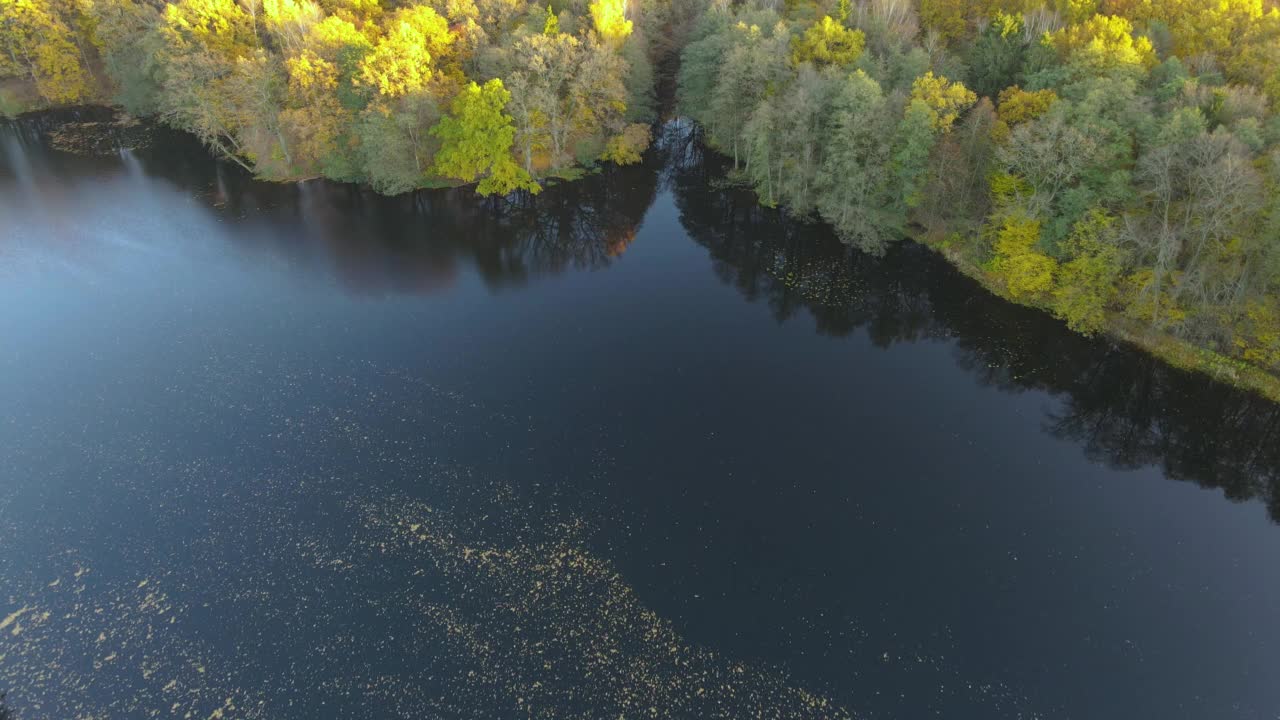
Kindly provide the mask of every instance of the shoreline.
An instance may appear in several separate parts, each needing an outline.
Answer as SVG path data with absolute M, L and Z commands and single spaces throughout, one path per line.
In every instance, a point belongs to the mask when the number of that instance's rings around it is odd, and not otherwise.
M 101 102 L 27 109 L 16 115 L 0 114 L 0 122 L 16 125 L 27 123 L 38 126 L 40 132 L 52 141 L 54 133 L 64 128 L 97 125 L 105 125 L 120 129 L 143 128 L 147 130 L 158 128 L 191 136 L 199 142 L 189 131 L 171 126 L 155 116 L 133 116 L 119 106 Z M 369 182 L 341 180 L 314 173 L 277 177 L 263 175 L 251 169 L 237 158 L 228 157 L 218 153 L 204 143 L 200 143 L 211 158 L 240 168 L 258 182 L 277 184 L 289 184 L 320 180 L 359 187 L 387 197 L 406 195 L 421 191 L 448 190 L 477 185 L 481 181 L 465 182 L 441 179 L 392 195 L 377 191 Z M 607 161 L 599 161 L 596 165 L 587 166 L 577 165 L 556 170 L 535 178 L 543 187 L 572 181 L 599 173 Z M 103 155 L 107 153 L 61 147 L 55 141 L 51 145 L 58 151 L 84 155 Z M 62 113 L 70 114 L 87 113 L 99 113 L 111 115 L 102 119 L 61 118 Z M 132 150 L 142 146 L 117 142 L 111 146 L 119 150 Z M 493 196 L 496 201 L 510 196 Z
M 1255 393 L 1272 402 L 1280 403 L 1280 377 L 1245 361 L 1229 357 L 1170 335 L 1151 331 L 1128 319 L 1109 313 L 1102 334 L 1146 353 L 1173 367 L 1201 374 L 1235 388 Z M 920 235 L 908 235 L 906 239 L 923 246 L 939 255 L 958 271 L 972 279 L 988 292 L 1008 302 L 1040 311 L 1058 320 L 1044 303 L 1012 298 L 980 268 Z
M 1206 376 L 1235 388 L 1256 394 L 1280 405 L 1280 376 L 1243 360 L 1230 357 L 1167 334 L 1154 332 L 1131 319 L 1108 312 L 1106 326 L 1098 333 L 1154 357 L 1172 367 Z M 984 270 L 950 249 L 941 240 L 932 240 L 920 229 L 905 232 L 901 240 L 919 245 L 938 255 L 953 268 L 976 283 L 985 291 L 1009 303 L 1039 311 L 1055 321 L 1061 322 L 1048 305 L 1033 298 L 1023 299 L 1014 298 Z M 765 207 L 750 184 L 728 176 L 728 183 L 752 193 L 758 206 Z M 702 140 L 703 147 L 726 161 L 732 160 L 726 154 Z M 805 221 L 831 227 L 824 218 L 816 217 Z M 1082 337 L 1088 336 L 1066 326 L 1067 331 Z M 771 209 L 786 213 L 786 209 L 780 205 Z
M 1255 393 L 1273 402 L 1280 403 L 1280 377 L 1245 361 L 1229 357 L 1167 334 L 1153 332 L 1132 321 L 1111 313 L 1102 332 L 1109 337 L 1138 349 L 1173 367 L 1202 374 L 1236 388 Z M 940 256 L 959 272 L 972 279 L 986 291 L 1010 303 L 1035 309 L 1053 316 L 1050 307 L 1033 299 L 1017 299 L 1012 297 L 981 268 L 920 233 L 909 233 L 903 239 L 923 246 Z M 123 113 L 118 107 L 104 103 L 36 109 L 5 119 L 14 124 L 43 115 L 84 110 L 109 112 L 113 114 L 112 124 L 134 122 L 158 123 L 153 118 L 137 118 Z M 322 176 L 270 178 L 253 174 L 256 181 L 272 183 L 293 183 L 316 179 Z M 423 186 L 410 191 L 451 189 L 465 185 Z M 570 182 L 574 179 L 551 175 L 543 180 L 555 183 Z M 77 120 L 57 123 L 61 125 L 94 122 Z M 582 168 L 582 176 L 594 174 L 590 168 Z M 723 156 L 718 150 L 705 145 L 707 150 Z

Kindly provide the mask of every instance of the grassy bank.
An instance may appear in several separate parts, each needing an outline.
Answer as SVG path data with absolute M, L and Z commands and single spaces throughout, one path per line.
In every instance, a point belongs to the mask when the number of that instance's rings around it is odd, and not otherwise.
M 1253 392 L 1280 404 L 1280 377 L 1240 359 L 1232 358 L 1165 333 L 1155 331 L 1139 322 L 1115 313 L 1109 313 L 1104 330 L 1107 335 L 1146 352 L 1175 367 L 1205 374 L 1216 380 L 1244 390 Z M 1007 291 L 1001 279 L 965 258 L 963 254 L 941 242 L 918 237 L 912 239 L 937 252 L 962 273 L 978 282 L 988 291 L 1009 302 L 1038 309 L 1052 315 L 1052 308 L 1044 302 L 1014 297 Z

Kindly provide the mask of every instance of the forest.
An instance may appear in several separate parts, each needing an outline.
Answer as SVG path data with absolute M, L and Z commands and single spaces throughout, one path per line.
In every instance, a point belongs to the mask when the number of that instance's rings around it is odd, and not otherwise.
M 732 159 L 734 177 L 754 189 L 761 203 L 830 223 L 844 241 L 875 255 L 903 237 L 918 237 L 1003 296 L 1050 310 L 1085 335 L 1106 330 L 1140 341 L 1181 365 L 1198 367 L 1230 379 L 1261 369 L 1272 378 L 1280 367 L 1280 4 L 1272 0 L 800 0 L 735 5 L 716 2 L 702 15 L 681 58 L 678 107 L 703 127 L 707 143 Z
M 110 102 L 137 116 L 153 116 L 196 135 L 215 152 L 266 179 L 283 180 L 317 177 L 365 183 L 388 195 L 425 187 L 475 183 L 479 193 L 538 192 L 546 177 L 573 177 L 602 160 L 624 164 L 639 161 L 655 117 L 654 64 L 674 52 L 675 27 L 690 27 L 694 11 L 667 0 L 483 0 L 0 0 L 0 107 Z

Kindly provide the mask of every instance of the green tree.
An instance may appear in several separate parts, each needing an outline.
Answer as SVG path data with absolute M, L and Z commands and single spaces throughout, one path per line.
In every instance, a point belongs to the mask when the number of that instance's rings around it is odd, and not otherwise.
M 717 119 L 712 110 L 712 99 L 724 68 L 726 56 L 733 45 L 733 35 L 728 13 L 709 12 L 703 14 L 695 26 L 689 43 L 680 54 L 680 65 L 677 78 L 677 98 L 679 111 L 697 121 L 712 132 Z
M 89 8 L 95 22 L 93 40 L 113 87 L 114 98 L 129 112 L 139 116 L 153 114 L 159 111 L 160 80 L 162 68 L 158 61 L 163 48 L 163 41 L 156 29 L 161 21 L 160 13 L 150 4 L 133 0 L 96 0 Z
M 1138 249 L 1150 270 L 1139 290 L 1139 314 L 1158 327 L 1167 326 L 1179 332 L 1198 333 L 1196 328 L 1182 325 L 1180 317 L 1171 317 L 1163 313 L 1168 301 L 1178 308 L 1193 307 L 1232 312 L 1238 310 L 1248 298 L 1258 296 L 1269 281 L 1267 256 L 1275 242 L 1258 231 L 1269 227 L 1266 217 L 1266 184 L 1253 162 L 1249 150 L 1224 127 L 1209 133 L 1205 120 L 1196 108 L 1184 108 L 1168 116 L 1154 143 L 1140 158 L 1137 178 L 1143 190 L 1144 208 L 1132 214 L 1126 223 L 1127 236 Z
M 1005 88 L 1021 82 L 1027 47 L 1021 16 L 998 13 L 978 36 L 968 51 L 967 58 L 970 69 L 968 77 L 969 84 L 976 93 L 983 96 L 994 98 Z
M 844 80 L 833 71 L 820 71 L 809 65 L 802 65 L 796 79 L 785 92 L 765 101 L 776 105 L 780 109 L 778 133 L 772 139 L 781 161 L 778 176 L 778 191 L 781 198 L 793 212 L 806 216 L 817 208 L 817 177 L 821 168 L 823 156 L 832 136 L 832 111 L 833 101 Z
M 627 106 L 626 119 L 633 122 L 651 123 L 657 119 L 656 81 L 654 68 L 648 52 L 647 44 L 637 35 L 633 35 L 624 42 L 618 52 L 626 67 L 623 78 L 627 93 L 626 106 Z
M 740 145 L 745 124 L 767 92 L 781 86 L 790 75 L 788 56 L 789 36 L 783 23 L 777 23 L 768 34 L 758 26 L 739 23 L 731 29 L 732 43 L 725 56 L 720 76 L 713 89 L 707 111 L 711 124 L 709 128 L 713 142 L 729 149 L 738 166 Z
M 904 116 L 898 124 L 892 143 L 893 152 L 892 163 L 894 176 L 898 190 L 897 205 L 904 208 L 915 208 L 922 200 L 921 191 L 927 177 L 929 156 L 936 140 L 935 129 L 937 114 L 923 99 L 912 99 L 908 104 Z
M 773 103 L 766 100 L 760 102 L 747 120 L 741 131 L 741 140 L 746 163 L 745 174 L 751 181 L 762 204 L 768 207 L 776 207 L 778 203 L 782 165 L 775 139 L 779 131 L 780 119 L 778 109 Z
M 537 194 L 541 187 L 514 160 L 511 153 L 515 131 L 512 117 L 502 112 L 511 96 L 500 80 L 495 78 L 480 86 L 473 82 L 466 86 L 453 101 L 450 112 L 430 132 L 441 141 L 441 147 L 435 158 L 434 172 L 469 183 L 481 179 L 476 191 L 485 195 L 505 195 L 521 188 Z
M 823 217 L 832 223 L 842 240 L 870 253 L 880 254 L 901 231 L 904 221 L 895 211 L 897 198 L 889 197 L 891 175 L 889 146 L 882 140 L 893 133 L 893 118 L 880 85 L 863 71 L 855 71 L 841 86 L 832 103 L 832 127 L 818 178 L 818 205 Z
M 354 129 L 359 140 L 357 150 L 361 177 L 380 193 L 395 194 L 407 192 L 421 186 L 427 181 L 438 141 L 428 130 L 440 121 L 441 115 L 434 96 L 423 92 L 405 96 L 386 106 L 375 106 L 362 113 Z

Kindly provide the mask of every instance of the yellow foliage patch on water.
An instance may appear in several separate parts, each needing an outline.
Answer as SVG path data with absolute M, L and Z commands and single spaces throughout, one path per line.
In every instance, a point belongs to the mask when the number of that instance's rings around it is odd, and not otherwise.
M 33 609 L 24 605 L 23 607 L 11 613 L 2 620 L 0 620 L 0 631 L 2 631 L 14 623 L 23 615 Z

